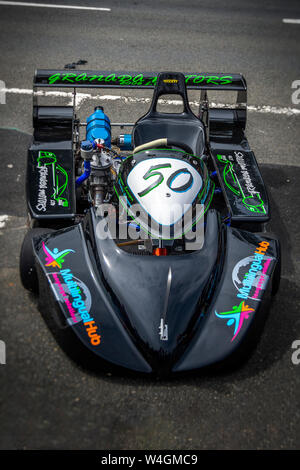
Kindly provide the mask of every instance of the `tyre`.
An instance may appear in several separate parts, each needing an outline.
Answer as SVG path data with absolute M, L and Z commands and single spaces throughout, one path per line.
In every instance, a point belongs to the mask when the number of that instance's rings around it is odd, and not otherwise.
M 32 241 L 33 237 L 39 236 L 55 231 L 48 228 L 32 228 L 34 229 L 29 229 L 24 238 L 21 249 L 20 256 L 20 262 L 19 266 L 20 272 L 20 277 L 23 287 L 28 290 L 34 293 L 38 294 L 38 280 L 37 273 L 35 265 L 35 259 L 33 250 Z

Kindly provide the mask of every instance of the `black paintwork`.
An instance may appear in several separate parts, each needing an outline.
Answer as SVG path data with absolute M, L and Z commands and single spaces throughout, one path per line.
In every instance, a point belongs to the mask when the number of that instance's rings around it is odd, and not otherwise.
M 189 146 L 191 153 L 201 156 L 205 150 L 205 133 L 204 126 L 200 119 L 194 115 L 189 104 L 185 82 L 185 78 L 183 74 L 161 73 L 158 78 L 156 87 L 154 91 L 151 105 L 148 112 L 136 122 L 132 134 L 134 145 L 136 147 L 144 143 L 149 142 L 161 138 L 166 138 L 171 141 L 175 141 L 183 143 Z M 183 101 L 183 113 L 162 113 L 157 111 L 157 107 L 158 99 L 163 95 L 179 95 Z
M 82 322 L 69 326 L 86 346 L 101 358 L 115 364 L 142 372 L 166 373 L 194 369 L 218 362 L 233 353 L 243 342 L 257 314 L 263 315 L 261 306 L 267 298 L 278 256 L 278 243 L 266 235 L 258 235 L 222 226 L 215 211 L 208 211 L 205 244 L 202 250 L 181 256 L 153 257 L 142 257 L 129 254 L 118 248 L 112 239 L 101 240 L 96 237 L 97 225 L 100 221 L 91 209 L 84 223 L 35 240 L 34 247 L 38 262 L 53 288 L 53 273 L 60 275 L 63 270 L 69 270 L 78 285 L 86 284 L 91 296 L 90 314 L 94 320 L 101 335 L 101 343 L 95 347 L 91 345 Z M 232 280 L 232 272 L 235 265 L 242 259 L 253 255 L 260 241 L 268 241 L 267 255 L 271 260 L 268 272 L 270 279 L 262 300 L 245 300 L 246 304 L 253 310 L 249 319 L 245 319 L 238 337 L 232 342 L 234 326 L 227 326 L 227 319 L 218 318 L 214 312 L 230 311 L 244 300 L 237 297 L 238 291 Z M 75 250 L 67 255 L 61 269 L 45 266 L 46 256 L 42 246 L 42 240 L 51 251 L 55 248 Z M 168 274 L 171 268 L 172 279 L 165 320 L 169 327 L 169 341 L 160 341 L 159 328 L 166 295 Z M 59 304 L 65 319 L 70 318 L 66 304 L 60 300 Z M 66 321 L 59 326 L 67 327 Z
M 74 110 L 73 106 L 41 106 L 33 105 L 33 118 L 34 136 L 34 140 L 39 142 L 43 141 L 47 142 L 52 141 L 58 141 L 73 140 Z
M 258 232 L 269 217 L 269 207 L 267 193 L 254 156 L 244 134 L 246 122 L 246 83 L 242 75 L 231 75 L 234 81 L 227 85 L 208 83 L 208 79 L 188 79 L 185 85 L 182 74 L 164 73 L 159 78 L 150 113 L 146 117 L 158 122 L 161 117 L 155 114 L 155 104 L 160 95 L 171 91 L 179 93 L 183 98 L 190 125 L 205 130 L 206 140 L 200 148 L 190 137 L 184 142 L 198 153 L 195 163 L 183 151 L 181 159 L 187 158 L 200 172 L 206 182 L 211 182 L 207 172 L 215 168 L 224 199 L 234 227 L 229 227 L 221 219 L 221 213 L 213 209 L 208 210 L 205 216 L 205 242 L 201 250 L 166 256 L 142 256 L 125 252 L 111 238 L 101 239 L 97 237 L 97 226 L 106 222 L 96 215 L 91 205 L 80 223 L 75 223 L 74 216 L 76 211 L 74 186 L 75 176 L 73 145 L 74 110 L 55 107 L 53 110 L 37 108 L 34 121 L 35 139 L 28 153 L 27 186 L 28 205 L 32 217 L 43 222 L 66 219 L 65 228 L 33 240 L 34 250 L 41 289 L 40 294 L 43 305 L 47 305 L 49 296 L 55 299 L 59 314 L 48 312 L 56 326 L 63 334 L 71 331 L 92 356 L 116 365 L 139 372 L 165 374 L 196 369 L 240 356 L 242 350 L 251 345 L 265 318 L 275 275 L 280 263 L 280 251 L 278 239 L 268 233 L 255 233 L 244 229 L 253 221 Z M 43 215 L 35 210 L 39 178 L 36 161 L 39 151 L 55 153 L 58 163 L 68 171 L 69 183 L 66 189 L 70 203 L 68 207 L 47 205 Z M 81 86 L 134 88 L 153 87 L 145 82 L 122 85 L 119 78 L 111 81 L 111 72 L 75 71 L 75 84 L 58 79 L 54 85 L 49 85 L 48 78 L 54 74 L 66 74 L 66 71 L 38 70 L 35 76 L 35 86 Z M 197 89 L 228 89 L 238 91 L 238 109 L 209 109 L 206 102 L 206 93 L 201 92 L 200 118 L 205 122 L 190 113 L 185 86 Z M 117 183 L 116 190 L 119 196 L 125 192 L 130 158 L 123 162 L 120 172 L 124 184 Z M 249 188 L 259 194 L 264 203 L 263 212 L 257 212 L 257 201 L 249 199 Z M 138 130 L 144 118 L 134 128 L 135 143 L 144 143 L 150 139 Z M 65 251 L 59 266 L 49 254 Z M 163 338 L 160 328 L 162 319 L 168 327 L 168 338 Z M 48 200 L 51 201 L 50 189 L 53 185 L 49 176 L 46 180 Z M 224 168 L 227 164 L 226 176 L 235 176 L 228 186 L 224 181 Z M 136 154 L 135 159 L 151 158 L 151 152 Z M 144 74 L 143 79 L 149 81 L 158 74 Z M 166 128 L 172 128 L 173 118 L 165 120 Z M 260 275 L 257 286 L 256 271 L 266 271 Z M 252 269 L 255 279 L 255 283 L 248 276 Z M 174 81 L 168 84 L 161 81 L 166 78 Z M 166 137 L 154 132 L 153 138 Z M 92 74 L 104 77 L 91 80 Z M 203 153 L 207 164 L 199 160 Z M 104 79 L 110 75 L 110 82 Z

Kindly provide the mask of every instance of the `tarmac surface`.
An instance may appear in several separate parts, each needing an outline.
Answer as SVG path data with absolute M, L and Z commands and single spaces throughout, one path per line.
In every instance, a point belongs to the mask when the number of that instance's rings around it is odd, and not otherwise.
M 300 340 L 299 287 L 300 280 L 299 257 L 300 105 L 291 101 L 293 81 L 300 80 L 300 24 L 284 24 L 282 18 L 300 18 L 300 2 L 264 1 L 242 2 L 232 0 L 225 3 L 220 1 L 106 1 L 84 1 L 85 6 L 100 6 L 112 8 L 108 12 L 8 6 L 0 6 L 0 80 L 5 81 L 5 104 L 0 104 L 0 300 L 0 339 L 6 342 L 6 365 L 0 365 L 0 449 L 297 449 L 300 443 L 300 366 L 292 363 L 292 342 Z M 247 363 L 241 369 L 225 374 L 199 373 L 189 377 L 165 381 L 151 380 L 104 373 L 94 374 L 80 368 L 60 349 L 41 316 L 36 299 L 22 288 L 19 278 L 19 251 L 26 228 L 25 171 L 26 154 L 32 131 L 32 79 L 35 68 L 59 68 L 78 59 L 88 60 L 87 69 L 104 70 L 173 70 L 187 72 L 241 72 L 247 78 L 249 106 L 247 136 L 259 162 L 272 204 L 271 230 L 280 237 L 282 244 L 282 278 L 280 290 L 273 302 L 260 343 Z M 147 109 L 146 91 L 126 90 L 127 101 L 119 98 L 120 91 L 109 93 L 118 97 L 98 99 L 113 122 L 134 121 Z M 97 100 L 82 99 L 77 109 L 82 121 L 93 110 Z M 67 5 L 84 5 L 79 1 L 58 1 Z M 71 98 L 61 98 L 60 104 L 68 103 Z M 227 97 L 212 97 L 217 102 Z

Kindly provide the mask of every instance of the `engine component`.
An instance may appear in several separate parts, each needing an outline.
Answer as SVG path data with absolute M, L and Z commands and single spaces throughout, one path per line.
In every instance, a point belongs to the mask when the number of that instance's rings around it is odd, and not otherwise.
M 81 155 L 83 159 L 83 160 L 90 161 L 92 160 L 93 152 L 93 144 L 89 141 L 82 141 L 81 146 Z
M 101 139 L 104 141 L 104 145 L 109 148 L 111 147 L 111 127 L 110 120 L 103 110 L 103 106 L 97 106 L 92 114 L 87 118 L 86 139 L 92 142 L 97 139 Z
M 80 186 L 84 180 L 85 181 L 90 175 L 91 171 L 91 162 L 90 164 L 93 154 L 93 146 L 91 142 L 89 141 L 83 141 L 81 144 L 81 155 L 84 161 L 84 172 L 77 178 L 76 182 L 76 186 Z
M 113 166 L 113 160 L 112 155 L 109 149 L 98 148 L 97 150 L 93 152 L 91 163 L 91 172 L 90 185 L 91 193 L 94 203 L 96 207 L 102 204 L 104 200 L 108 190 L 111 180 L 112 176 L 111 169 Z M 98 138 L 95 142 L 96 146 L 98 144 L 102 145 L 103 140 Z
M 120 149 L 125 151 L 129 151 L 133 149 L 132 142 L 132 138 L 131 134 L 121 134 L 117 139 L 117 145 Z

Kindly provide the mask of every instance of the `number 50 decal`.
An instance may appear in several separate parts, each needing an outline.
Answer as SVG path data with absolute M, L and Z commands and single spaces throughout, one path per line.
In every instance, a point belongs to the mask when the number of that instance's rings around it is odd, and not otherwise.
M 172 173 L 169 177 L 166 184 L 167 184 L 168 188 L 175 192 L 179 193 L 184 192 L 191 188 L 193 184 L 193 177 L 190 171 L 186 168 L 182 168 Z M 147 180 L 152 177 L 157 176 L 158 178 L 150 185 L 142 191 L 137 194 L 141 197 L 146 195 L 162 183 L 164 179 L 164 177 L 162 173 L 157 170 L 168 168 L 172 168 L 170 163 L 165 164 L 156 165 L 150 167 L 148 171 L 144 174 L 143 179 Z M 189 174 L 189 180 L 184 184 L 179 187 L 173 188 L 172 185 L 177 177 L 182 174 Z

